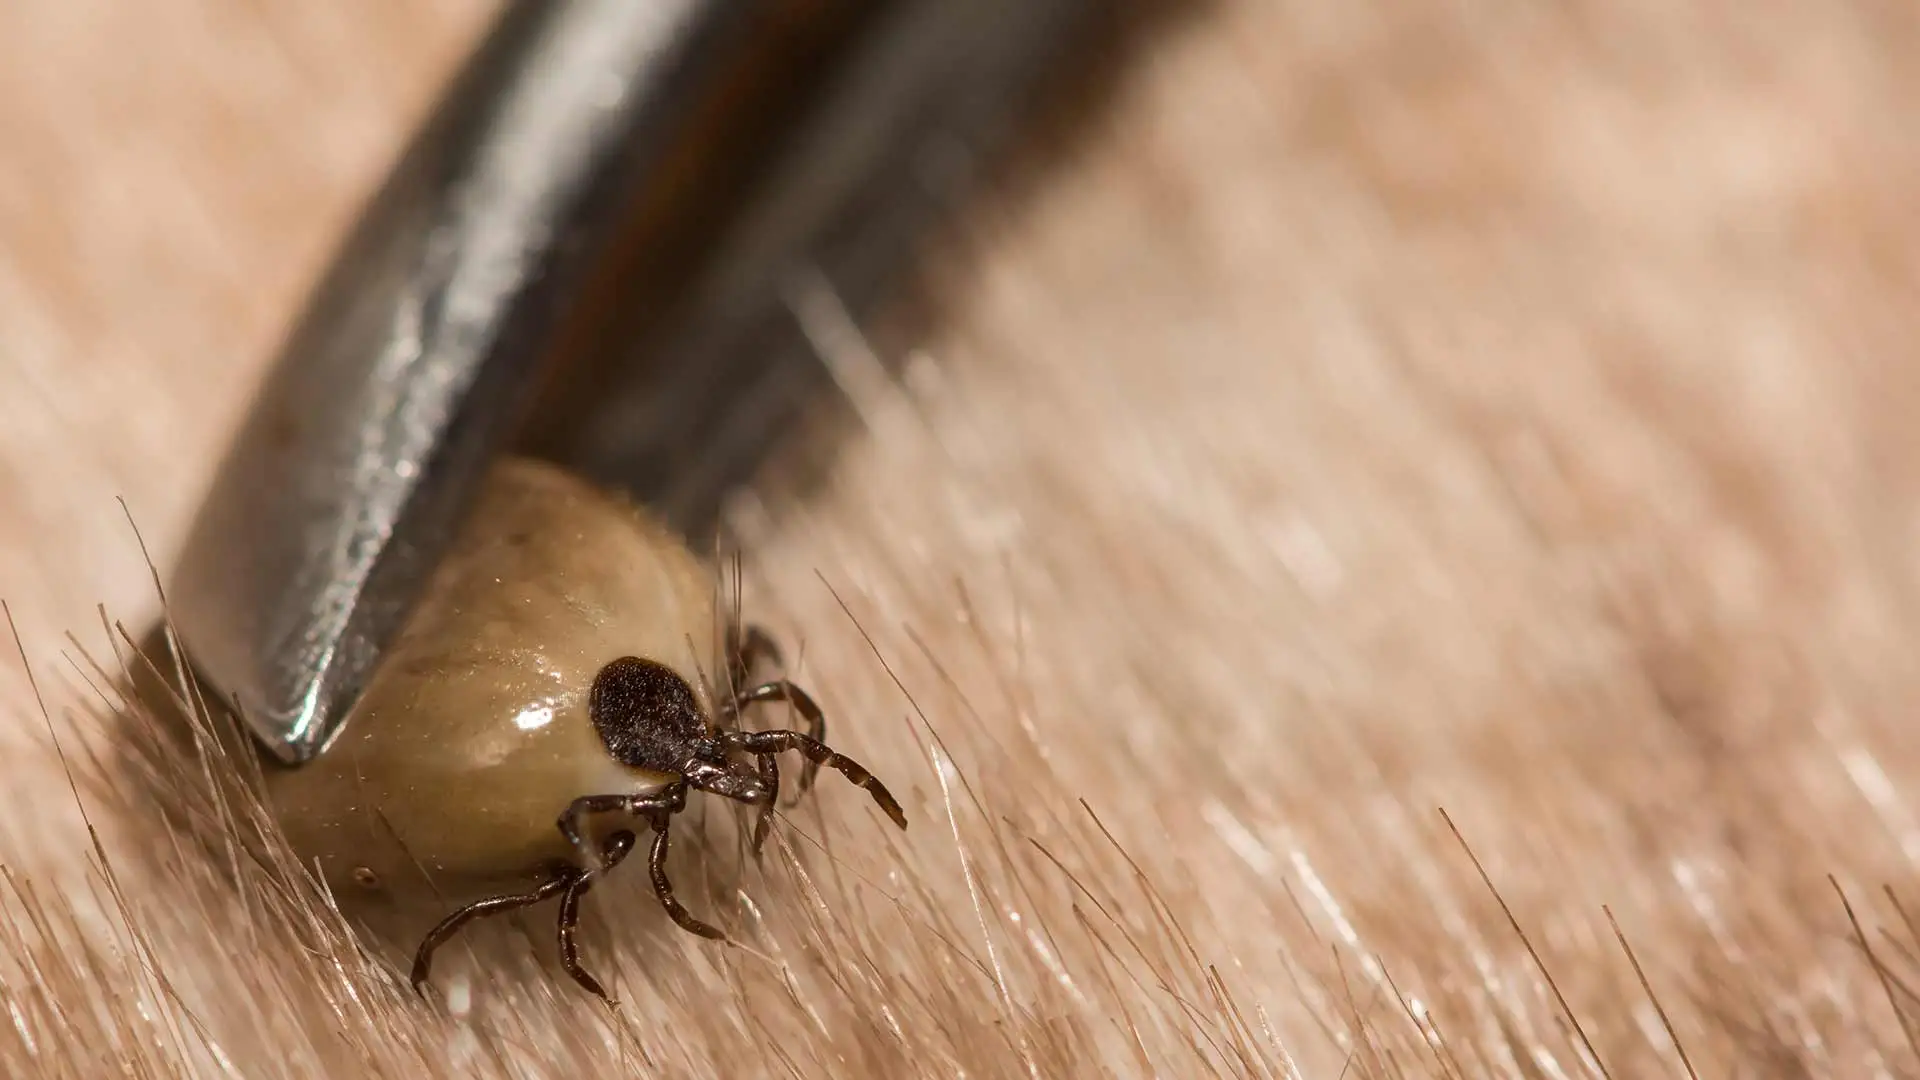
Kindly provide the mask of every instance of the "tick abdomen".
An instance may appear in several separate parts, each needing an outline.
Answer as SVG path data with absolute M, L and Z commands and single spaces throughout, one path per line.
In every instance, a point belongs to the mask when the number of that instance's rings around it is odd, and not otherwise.
M 333 743 L 305 767 L 271 772 L 268 793 L 299 855 L 315 860 L 343 904 L 369 892 L 392 903 L 419 897 L 443 905 L 539 881 L 558 864 L 578 861 L 555 827 L 558 817 L 583 793 L 649 793 L 673 777 L 623 765 L 609 754 L 587 711 L 588 695 L 600 668 L 620 656 L 645 656 L 682 672 L 708 713 L 719 642 L 714 575 L 674 535 L 636 509 L 549 465 L 511 459 L 494 467 L 470 517 Z M 602 832 L 633 825 L 613 821 Z

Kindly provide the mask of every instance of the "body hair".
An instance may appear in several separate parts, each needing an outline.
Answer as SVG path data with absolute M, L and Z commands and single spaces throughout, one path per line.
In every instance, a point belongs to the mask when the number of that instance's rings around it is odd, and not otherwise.
M 732 505 L 749 616 L 772 627 L 833 721 L 834 740 L 888 781 L 914 823 L 898 835 L 855 792 L 827 783 L 778 822 L 764 866 L 743 858 L 720 808 L 675 856 L 680 893 L 743 943 L 725 949 L 675 931 L 629 866 L 586 900 L 583 947 L 621 1007 L 586 1000 L 550 963 L 550 909 L 483 927 L 439 957 L 435 983 L 471 986 L 449 1003 L 414 1000 L 391 957 L 359 940 L 275 839 L 210 711 L 194 706 L 168 652 L 85 616 L 94 594 L 135 627 L 158 607 L 144 573 L 95 587 L 131 546 L 121 525 L 80 505 L 124 490 L 163 568 L 227 428 L 246 396 L 226 357 L 263 359 L 308 270 L 489 8 L 428 2 L 314 20 L 258 13 L 264 69 L 177 37 L 158 38 L 153 108 L 238 126 L 164 128 L 165 158 L 133 159 L 113 108 L 130 42 L 17 69 L 48 94 L 4 95 L 21 161 L 70 153 L 152 188 L 168 215 L 103 199 L 89 259 L 33 243 L 33 221 L 1 210 L 0 322 L 14 326 L 10 385 L 44 387 L 66 426 L 0 434 L 12 541 L 0 586 L 19 594 L 27 670 L 6 675 L 7 798 L 0 800 L 0 1076 L 1087 1076 L 1386 1077 L 1895 1076 L 1920 1070 L 1915 701 L 1915 375 L 1913 95 L 1920 19 L 1877 3 L 1353 7 L 1222 0 L 1162 25 L 1126 64 L 1087 129 L 1036 178 L 981 197 L 928 258 L 938 317 L 903 343 L 899 384 L 849 387 L 863 428 L 804 502 L 766 484 Z M 343 99 L 298 104 L 332 62 L 405 54 L 416 40 L 421 64 Z M 256 92 L 309 116 L 312 137 L 275 157 L 236 148 L 287 119 L 224 105 Z M 33 197 L 72 232 L 93 202 L 54 171 L 23 172 Z M 121 689 L 143 679 L 181 694 L 186 740 Z M 322 207 L 291 224 L 242 196 L 284 180 Z M 19 53 L 53 17 L 22 12 L 0 50 Z M 241 19 L 231 2 L 180 0 L 172 8 Z

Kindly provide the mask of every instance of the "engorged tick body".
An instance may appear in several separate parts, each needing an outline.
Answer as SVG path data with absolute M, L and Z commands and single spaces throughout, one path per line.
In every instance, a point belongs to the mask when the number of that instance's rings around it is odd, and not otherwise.
M 559 897 L 559 946 L 569 974 L 594 993 L 605 992 L 574 960 L 573 931 L 581 893 L 652 832 L 648 855 L 654 888 L 668 914 L 683 928 L 706 937 L 722 937 L 675 901 L 664 868 L 671 819 L 697 789 L 756 807 L 753 848 L 763 842 L 780 783 L 775 754 L 794 749 L 807 759 L 802 788 L 820 765 L 835 769 L 863 788 L 902 829 L 906 818 L 890 793 L 861 766 L 826 747 L 820 711 L 803 691 L 784 680 L 750 685 L 744 679 L 772 646 L 764 635 L 732 626 L 716 612 L 714 574 L 671 533 L 640 511 L 551 466 L 512 459 L 496 466 L 467 524 L 331 745 L 307 766 L 269 770 L 267 792 L 297 853 L 319 868 L 337 897 L 443 903 L 453 911 L 421 942 L 413 972 L 416 988 L 425 981 L 433 949 L 471 918 Z M 788 701 L 809 731 L 742 731 L 738 714 L 753 703 Z

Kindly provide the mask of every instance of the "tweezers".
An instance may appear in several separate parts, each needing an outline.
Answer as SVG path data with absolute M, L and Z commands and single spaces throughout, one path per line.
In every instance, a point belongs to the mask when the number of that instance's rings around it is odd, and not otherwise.
M 507 450 L 540 453 L 655 501 L 678 493 L 681 522 L 696 523 L 768 445 L 732 418 L 748 413 L 761 434 L 791 412 L 823 370 L 784 296 L 796 273 L 823 278 L 853 311 L 871 310 L 894 286 L 920 232 L 960 190 L 981 152 L 1008 131 L 1069 41 L 1090 27 L 1096 0 L 523 0 L 508 4 L 369 203 L 286 341 L 207 492 L 169 586 L 170 612 L 192 666 L 277 761 L 298 766 L 326 748 L 469 507 L 488 462 Z

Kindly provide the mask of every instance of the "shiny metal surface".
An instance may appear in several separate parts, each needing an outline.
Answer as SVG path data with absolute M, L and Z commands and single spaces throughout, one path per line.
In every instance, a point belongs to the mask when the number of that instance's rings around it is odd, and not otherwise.
M 760 168 L 761 184 L 714 235 L 673 322 L 650 332 L 619 332 L 606 350 L 609 372 L 591 387 L 592 398 L 550 403 L 533 448 L 603 482 L 627 488 L 703 544 L 709 539 L 724 499 L 787 447 L 793 422 L 810 406 L 841 391 L 819 341 L 818 301 L 859 324 L 874 316 L 908 287 L 924 236 L 984 175 L 1006 141 L 1032 124 L 1039 88 L 1089 48 L 1105 0 L 906 0 L 886 5 L 821 78 L 809 106 Z
M 988 143 L 1016 121 L 1025 92 L 1098 5 L 1094 0 L 531 0 L 511 6 L 368 211 L 279 359 L 207 498 L 171 587 L 172 612 L 190 658 L 213 690 L 237 702 L 252 732 L 284 763 L 304 763 L 326 746 L 471 502 L 483 465 L 509 445 L 557 459 L 641 495 L 687 530 L 698 531 L 810 389 L 830 380 L 791 309 L 797 279 L 828 286 L 859 315 L 896 283 L 921 230 Z
M 173 614 L 198 669 L 220 693 L 237 701 L 250 727 L 277 756 L 294 763 L 317 754 L 330 731 L 324 720 L 359 690 L 368 666 L 406 609 L 420 567 L 430 564 L 470 493 L 476 469 L 508 436 L 540 355 L 530 347 L 552 318 L 553 293 L 590 240 L 577 229 L 607 194 L 594 187 L 658 118 L 678 68 L 695 60 L 703 37 L 732 5 L 685 0 L 571 0 L 520 5 L 507 13 L 364 219 L 271 376 L 208 496 L 171 590 Z

